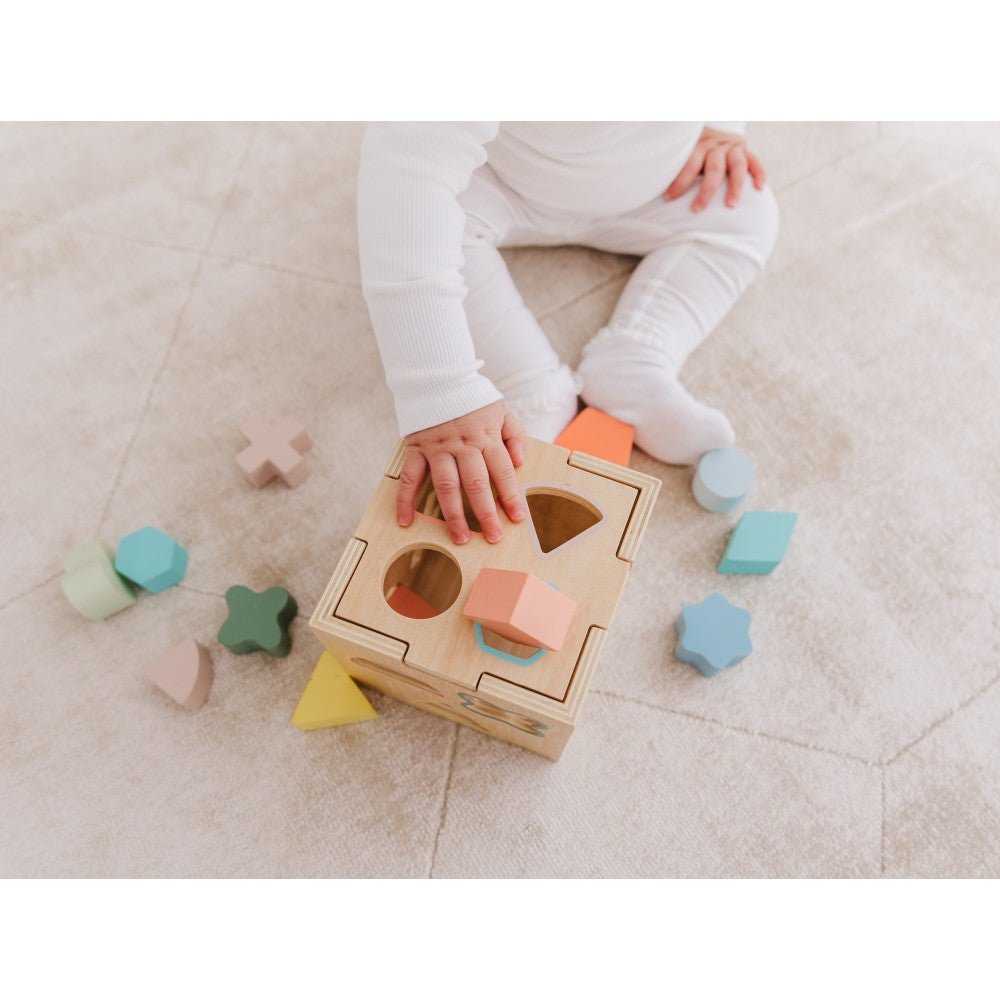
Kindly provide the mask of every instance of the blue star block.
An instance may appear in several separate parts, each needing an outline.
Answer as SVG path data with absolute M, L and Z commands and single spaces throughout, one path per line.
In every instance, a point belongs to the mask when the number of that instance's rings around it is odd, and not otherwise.
M 765 511 L 751 511 L 743 514 L 730 536 L 727 546 L 718 567 L 719 572 L 735 574 L 768 574 L 780 563 L 786 551 L 798 517 L 795 513 Z
M 743 660 L 753 650 L 749 636 L 750 612 L 733 605 L 718 593 L 713 593 L 701 603 L 685 606 L 676 622 L 678 638 L 675 654 L 678 659 L 694 666 L 706 677 L 712 677 L 722 670 Z
M 171 537 L 154 527 L 146 526 L 126 536 L 119 542 L 114 568 L 120 574 L 149 592 L 157 593 L 179 584 L 185 575 L 188 558 L 187 551 Z

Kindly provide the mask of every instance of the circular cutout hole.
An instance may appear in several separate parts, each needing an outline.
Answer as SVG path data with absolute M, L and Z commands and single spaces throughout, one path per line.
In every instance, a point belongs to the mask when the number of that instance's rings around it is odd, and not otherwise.
M 391 563 L 383 579 L 383 591 L 386 602 L 400 615 L 413 619 L 424 619 L 438 616 L 448 610 L 458 597 L 462 587 L 462 577 L 460 567 L 453 557 L 443 550 L 429 547 L 416 547 L 404 550 Z

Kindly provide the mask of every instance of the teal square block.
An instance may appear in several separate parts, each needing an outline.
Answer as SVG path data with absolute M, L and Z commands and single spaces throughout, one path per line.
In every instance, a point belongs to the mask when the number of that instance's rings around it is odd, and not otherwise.
M 797 513 L 765 511 L 747 511 L 742 517 L 731 534 L 721 561 L 718 566 L 718 572 L 734 574 L 768 574 L 780 563 L 787 549 L 798 517 Z

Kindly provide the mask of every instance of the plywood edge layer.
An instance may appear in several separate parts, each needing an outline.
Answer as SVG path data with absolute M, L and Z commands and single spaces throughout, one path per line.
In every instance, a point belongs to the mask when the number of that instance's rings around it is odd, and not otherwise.
M 530 710 L 553 720 L 573 725 L 579 712 L 597 666 L 604 640 L 607 634 L 606 630 L 596 626 L 591 626 L 577 662 L 565 700 L 560 701 L 488 673 L 482 675 L 477 690 L 480 694 L 489 695 L 516 703 L 525 710 Z
M 322 622 L 333 619 L 337 605 L 347 588 L 359 564 L 367 546 L 367 542 L 354 537 L 348 544 L 328 584 L 309 621 L 310 626 L 314 628 Z
M 386 466 L 384 473 L 385 477 L 396 479 L 400 476 L 406 453 L 406 444 L 404 439 L 400 439 L 395 449 Z
M 581 452 L 574 452 L 568 462 L 571 466 L 585 470 L 637 489 L 637 495 L 630 518 L 618 550 L 618 557 L 629 562 L 633 561 L 639 549 L 643 534 L 650 518 L 662 484 L 660 480 L 647 474 L 594 457 Z

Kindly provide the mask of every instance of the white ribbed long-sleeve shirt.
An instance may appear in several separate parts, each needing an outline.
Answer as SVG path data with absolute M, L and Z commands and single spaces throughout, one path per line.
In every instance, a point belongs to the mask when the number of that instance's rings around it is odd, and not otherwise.
M 491 382 L 481 374 L 463 307 L 462 242 L 466 219 L 458 200 L 475 170 L 487 161 L 501 181 L 535 207 L 549 214 L 593 218 L 623 214 L 660 196 L 686 163 L 702 130 L 703 124 L 584 123 L 495 123 L 370 125 L 364 138 L 358 185 L 359 252 L 364 291 L 402 436 L 450 420 L 502 398 Z M 717 127 L 740 132 L 742 127 L 729 124 Z

